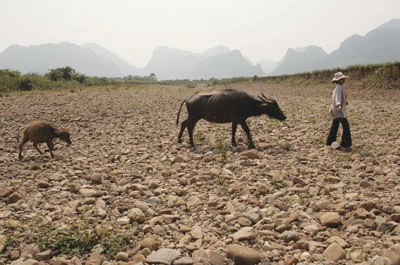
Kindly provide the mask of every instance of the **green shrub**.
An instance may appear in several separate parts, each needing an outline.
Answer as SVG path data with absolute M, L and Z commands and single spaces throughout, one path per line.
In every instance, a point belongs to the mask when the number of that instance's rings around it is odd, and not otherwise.
M 134 238 L 132 233 L 122 233 L 122 232 L 114 234 L 107 230 L 98 231 L 85 224 L 80 227 L 74 226 L 70 226 L 66 228 L 45 227 L 38 228 L 30 243 L 37 243 L 42 250 L 51 250 L 53 255 L 81 256 L 90 252 L 95 246 L 99 246 L 103 249 L 103 253 L 107 256 L 111 256 L 115 255 L 119 252 L 135 246 Z
M 15 90 L 17 90 L 19 83 L 20 75 L 21 77 L 20 72 L 7 69 L 0 69 L 0 92 L 7 92 Z
M 33 90 L 34 86 L 34 82 L 33 78 L 27 77 L 24 76 L 20 81 L 19 84 L 18 89 L 22 91 L 29 91 Z

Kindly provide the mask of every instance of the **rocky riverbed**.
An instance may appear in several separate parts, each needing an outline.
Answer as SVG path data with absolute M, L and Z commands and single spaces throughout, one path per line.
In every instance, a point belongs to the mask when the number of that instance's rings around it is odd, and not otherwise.
M 283 87 L 256 82 L 232 85 L 255 95 L 261 92 L 277 100 L 288 119 L 282 123 L 265 116 L 250 118 L 248 122 L 256 148 L 248 151 L 245 134 L 239 126 L 237 133 L 238 147 L 230 146 L 230 124 L 212 124 L 202 121 L 197 124 L 194 135 L 197 150 L 190 149 L 186 130 L 181 144 L 176 142 L 180 126 L 176 126 L 176 116 L 181 102 L 196 91 L 224 88 L 199 85 L 195 88 L 172 86 L 114 87 L 99 89 L 2 94 L 0 102 L 0 264 L 175 264 L 241 264 L 400 264 L 400 91 L 352 88 L 350 79 L 347 84 L 349 97 L 349 118 L 354 144 L 351 150 L 335 150 L 324 145 L 332 119 L 328 114 L 332 85 L 301 87 Z M 68 148 L 63 141 L 55 140 L 54 160 L 47 151 L 41 156 L 29 143 L 25 145 L 22 160 L 18 160 L 16 134 L 22 124 L 41 118 L 70 131 L 72 143 Z M 75 252 L 66 250 L 84 246 L 91 248 Z M 184 107 L 179 121 L 188 116 Z M 47 148 L 44 144 L 39 146 L 43 151 Z

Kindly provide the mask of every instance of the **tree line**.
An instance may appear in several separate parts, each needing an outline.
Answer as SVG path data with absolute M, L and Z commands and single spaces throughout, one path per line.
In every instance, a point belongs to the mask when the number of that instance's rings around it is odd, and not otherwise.
M 94 86 L 100 86 L 124 82 L 153 82 L 158 80 L 154 72 L 147 77 L 129 75 L 128 77 L 114 78 L 99 77 L 87 76 L 77 72 L 71 67 L 67 66 L 62 68 L 51 69 L 46 74 L 42 75 L 33 73 L 21 74 L 19 71 L 7 69 L 0 69 L 0 92 L 22 91 L 41 90 L 46 90 L 58 88 L 72 88 Z

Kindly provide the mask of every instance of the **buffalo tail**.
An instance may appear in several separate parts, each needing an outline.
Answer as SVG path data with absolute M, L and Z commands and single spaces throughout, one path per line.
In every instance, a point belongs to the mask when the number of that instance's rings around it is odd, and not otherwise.
M 181 109 L 183 105 L 186 101 L 185 99 L 181 104 L 177 115 L 176 125 L 180 124 L 179 123 L 179 120 Z

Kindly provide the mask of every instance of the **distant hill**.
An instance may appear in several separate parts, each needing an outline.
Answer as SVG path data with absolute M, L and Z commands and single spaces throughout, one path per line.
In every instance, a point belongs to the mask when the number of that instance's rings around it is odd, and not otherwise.
M 235 50 L 231 51 L 227 48 L 223 46 L 219 46 L 208 50 L 201 54 L 197 54 L 182 50 L 170 48 L 164 46 L 155 49 L 148 65 L 143 69 L 145 74 L 155 73 L 159 79 L 163 80 L 186 79 L 199 79 L 222 78 L 226 78 L 248 76 L 252 76 L 256 75 L 261 76 L 265 75 L 265 74 L 259 65 L 254 65 L 244 58 L 240 51 Z
M 342 42 L 338 50 L 331 53 L 328 57 L 325 63 L 322 63 L 322 67 L 345 67 L 356 64 L 362 64 L 381 63 L 399 61 L 400 59 L 400 19 L 394 19 L 367 33 L 364 37 L 359 35 L 353 35 Z
M 24 74 L 27 73 L 37 73 L 42 74 L 47 73 L 51 69 L 68 66 L 74 68 L 77 72 L 92 76 L 110 77 L 115 76 L 122 76 L 122 72 L 116 64 L 95 53 L 91 50 L 71 43 L 64 42 L 59 44 L 47 44 L 24 47 L 16 45 L 12 45 L 0 54 L 0 69 L 8 69 L 17 70 Z
M 355 35 L 351 36 L 343 41 L 338 49 L 327 55 L 320 47 L 311 46 L 298 50 L 289 49 L 284 57 L 275 70 L 267 75 L 276 75 L 289 74 L 313 71 L 320 69 L 330 69 L 339 67 L 344 68 L 350 65 L 384 63 L 389 62 L 400 61 L 400 19 L 394 19 L 367 33 L 365 36 Z
M 121 77 L 131 75 L 148 76 L 153 72 L 159 80 L 224 78 L 290 74 L 306 72 L 322 69 L 330 69 L 340 67 L 344 68 L 350 65 L 382 63 L 400 61 L 400 19 L 394 19 L 369 32 L 365 36 L 355 35 L 349 37 L 342 42 L 338 49 L 328 55 L 321 47 L 311 46 L 294 49 L 288 49 L 286 54 L 280 62 L 275 62 L 265 59 L 260 60 L 256 66 L 238 50 L 233 50 L 221 45 L 207 50 L 202 53 L 193 53 L 188 51 L 161 46 L 155 49 L 149 62 L 144 68 L 135 67 L 111 51 L 95 43 L 80 45 L 65 42 L 57 44 L 51 44 L 35 45 L 26 47 L 13 45 L 0 53 L 0 69 L 9 69 L 19 71 L 23 74 L 30 73 L 46 73 L 51 69 L 68 66 L 72 67 L 78 72 L 89 76 L 110 77 Z
M 276 68 L 278 66 L 278 62 L 268 59 L 262 59 L 258 62 L 264 72 L 265 73 L 267 74 L 273 72 Z
M 98 44 L 94 43 L 87 43 L 80 46 L 87 48 L 91 50 L 95 53 L 110 61 L 116 65 L 119 69 L 122 75 L 122 76 L 135 75 L 141 75 L 141 69 L 134 66 L 133 66 L 124 60 L 114 53 L 110 51 Z
M 315 70 L 318 64 L 321 60 L 327 56 L 327 54 L 322 48 L 315 46 L 306 47 L 294 50 L 289 48 L 282 62 L 276 67 L 276 69 L 272 72 L 276 75 L 289 74 L 303 72 L 307 72 Z
M 211 57 L 225 54 L 230 52 L 230 49 L 224 46 L 220 45 L 213 48 L 207 50 L 201 54 L 201 58 L 202 57 L 205 59 Z
M 167 47 L 163 46 L 155 49 L 150 60 L 148 64 L 144 67 L 143 72 L 146 76 L 154 72 L 159 80 L 174 79 L 190 79 L 193 72 L 193 68 L 198 56 L 190 52 L 184 50 L 176 49 L 171 49 Z
M 78 72 L 89 76 L 112 77 L 121 77 L 131 75 L 147 76 L 154 72 L 159 80 L 178 79 L 193 79 L 226 78 L 244 76 L 265 75 L 260 66 L 255 66 L 245 58 L 242 55 L 239 51 L 231 51 L 222 45 L 208 50 L 201 54 L 197 54 L 182 50 L 165 47 L 159 47 L 155 49 L 151 58 L 147 66 L 143 68 L 134 67 L 114 53 L 95 43 L 90 43 L 79 46 L 71 43 L 63 42 L 65 43 L 39 45 L 24 47 L 16 45 L 11 46 L 0 54 L 0 69 L 10 69 L 19 71 L 23 74 L 30 73 L 37 73 L 42 74 L 46 73 L 51 69 L 68 66 L 72 67 Z
M 234 50 L 227 53 L 209 57 L 203 60 L 197 62 L 194 68 L 193 78 L 195 79 L 206 78 L 204 79 L 215 78 L 226 78 L 246 76 L 247 77 L 256 75 L 261 76 L 265 75 L 260 65 L 255 66 L 246 58 L 244 58 L 240 51 Z

